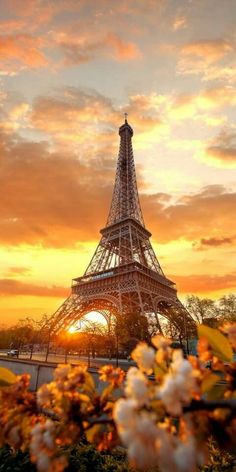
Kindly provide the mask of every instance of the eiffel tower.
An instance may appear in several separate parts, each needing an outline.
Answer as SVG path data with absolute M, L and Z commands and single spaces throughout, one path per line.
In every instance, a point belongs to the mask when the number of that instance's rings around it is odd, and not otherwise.
M 154 319 L 156 324 L 157 331 L 162 332 L 160 316 L 168 319 L 185 337 L 187 328 L 190 323 L 190 318 L 186 310 L 177 297 L 176 285 L 165 276 L 150 242 L 151 234 L 145 227 L 138 194 L 132 144 L 133 130 L 127 120 L 127 114 L 125 114 L 125 122 L 119 129 L 120 143 L 115 182 L 110 210 L 106 226 L 100 231 L 101 238 L 96 250 L 83 276 L 73 279 L 71 294 L 51 318 L 51 326 L 53 331 L 60 331 L 73 325 L 84 316 L 92 311 L 101 312 L 109 324 L 113 315 L 116 319 L 120 316 L 125 317 L 127 313 L 134 313 Z

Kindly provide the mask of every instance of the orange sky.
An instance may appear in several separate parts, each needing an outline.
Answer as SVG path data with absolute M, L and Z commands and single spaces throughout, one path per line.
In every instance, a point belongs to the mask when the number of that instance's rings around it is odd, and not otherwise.
M 235 226 L 236 106 L 236 12 L 234 0 L 137 0 L 123 1 L 103 0 L 95 2 L 91 0 L 10 0 L 1 4 L 0 21 L 0 260 L 0 320 L 8 325 L 26 316 L 38 317 L 45 313 L 53 313 L 69 292 L 72 278 L 83 274 L 99 239 L 99 229 L 104 226 L 110 205 L 119 141 L 117 131 L 123 120 L 123 113 L 127 112 L 134 131 L 133 143 L 141 202 L 146 226 L 153 234 L 152 243 L 166 275 L 176 282 L 181 300 L 189 293 L 216 298 L 226 293 L 234 292 L 236 287 L 235 252 L 236 230 Z

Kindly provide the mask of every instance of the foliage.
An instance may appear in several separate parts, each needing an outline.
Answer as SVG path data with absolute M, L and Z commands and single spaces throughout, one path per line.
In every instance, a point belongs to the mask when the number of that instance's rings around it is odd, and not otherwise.
M 117 328 L 119 340 L 119 344 L 123 347 L 128 354 L 132 351 L 140 339 L 147 341 L 151 340 L 150 339 L 149 328 L 148 322 L 146 317 L 136 313 L 128 312 L 125 317 L 120 317 L 117 322 Z
M 64 472 L 89 472 L 93 471 L 100 472 L 132 472 L 133 469 L 130 468 L 127 461 L 124 450 L 117 449 L 112 452 L 108 451 L 98 452 L 91 444 L 87 444 L 84 442 L 79 442 L 81 443 L 71 446 L 65 447 L 64 452 L 68 460 L 68 465 Z M 29 452 L 15 451 L 7 445 L 6 447 L 0 449 L 0 472 L 15 472 L 19 471 L 30 472 L 36 472 L 36 467 L 30 460 Z
M 99 452 L 90 444 L 81 441 L 80 443 L 63 449 L 68 459 L 68 466 L 64 472 L 91 472 L 91 470 L 98 472 L 134 472 L 136 469 L 129 467 L 124 449 L 118 447 L 112 451 L 105 451 Z M 28 451 L 14 450 L 8 446 L 0 448 L 0 472 L 36 472 L 36 467 L 30 460 L 30 456 Z M 199 468 L 199 472 L 231 472 L 236 469 L 236 459 L 233 455 L 218 449 L 214 441 L 209 441 L 209 456 L 208 465 Z M 150 469 L 150 472 L 159 472 L 157 467 Z
M 221 297 L 217 302 L 207 298 L 200 299 L 199 297 L 192 295 L 187 298 L 186 303 L 186 307 L 193 319 L 198 323 L 203 323 L 213 328 L 218 326 L 226 321 L 232 322 L 236 322 L 236 295 L 231 294 Z
M 36 468 L 34 464 L 30 461 L 30 457 L 28 452 L 23 452 L 20 450 L 16 451 L 7 445 L 0 449 L 0 472 L 16 472 L 20 471 L 29 472 L 36 472 Z
M 125 461 L 113 461 L 112 456 L 106 451 L 117 450 L 117 446 L 123 445 L 126 449 L 130 465 L 141 470 L 152 470 L 180 472 L 193 472 L 202 467 L 209 471 L 220 463 L 217 450 L 206 445 L 210 434 L 217 446 L 225 451 L 221 462 L 222 470 L 227 470 L 228 453 L 234 452 L 236 444 L 236 365 L 233 361 L 233 352 L 236 348 L 236 325 L 225 324 L 220 331 L 204 326 L 199 327 L 200 338 L 198 346 L 198 358 L 190 356 L 185 359 L 181 350 L 172 349 L 170 340 L 161 336 L 152 337 L 152 346 L 144 342 L 138 345 L 131 354 L 138 367 L 131 367 L 126 375 L 120 368 L 105 366 L 99 370 L 100 380 L 105 383 L 101 394 L 97 391 L 92 377 L 85 367 L 80 366 L 73 368 L 67 365 L 60 366 L 55 370 L 54 381 L 41 387 L 36 396 L 28 390 L 29 380 L 27 375 L 19 376 L 11 385 L 12 379 L 8 372 L 1 372 L 1 380 L 4 385 L 0 391 L 0 441 L 2 446 L 7 445 L 23 453 L 29 448 L 31 461 L 35 464 L 39 472 L 58 472 L 71 469 L 74 458 L 78 454 L 86 472 L 87 453 L 94 462 L 94 470 L 116 470 L 122 472 L 128 470 Z M 100 455 L 91 447 L 85 454 L 81 445 L 77 450 L 75 444 L 84 439 L 96 447 Z M 206 367 L 206 363 L 211 365 L 210 369 Z M 222 388 L 218 389 L 219 380 Z

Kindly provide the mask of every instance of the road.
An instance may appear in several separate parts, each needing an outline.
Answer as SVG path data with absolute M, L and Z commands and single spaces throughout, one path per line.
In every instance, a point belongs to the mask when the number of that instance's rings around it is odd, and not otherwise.
M 84 365 L 96 368 L 100 368 L 102 365 L 111 364 L 115 366 L 117 365 L 117 360 L 113 358 L 114 359 L 104 358 L 94 358 L 94 360 L 91 356 L 89 361 L 87 357 L 80 357 L 73 355 L 67 355 L 67 363 Z M 65 363 L 66 359 L 65 360 L 65 355 L 61 354 L 49 354 L 48 357 L 47 362 L 58 363 Z M 134 362 L 123 359 L 118 359 L 118 364 L 122 369 L 126 370 L 132 365 L 134 365 Z M 45 362 L 45 358 L 46 354 L 45 352 L 39 352 L 34 354 L 33 352 L 32 361 L 38 361 Z M 24 353 L 19 354 L 19 359 L 25 360 L 25 359 L 29 360 L 30 356 L 30 353 Z M 8 357 L 7 355 L 7 351 L 0 350 L 0 356 L 7 356 L 9 359 L 13 359 L 16 357 Z

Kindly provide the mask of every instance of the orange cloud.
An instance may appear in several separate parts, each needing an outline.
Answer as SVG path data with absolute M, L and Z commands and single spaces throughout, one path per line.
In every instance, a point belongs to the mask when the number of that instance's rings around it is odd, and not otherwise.
M 137 59 L 141 57 L 141 53 L 138 48 L 133 42 L 127 41 L 122 40 L 118 35 L 113 33 L 109 33 L 107 36 L 107 44 L 111 46 L 113 49 L 112 56 L 116 59 L 121 61 L 124 60 L 130 60 Z
M 181 52 L 186 56 L 193 56 L 202 57 L 209 63 L 217 61 L 226 54 L 235 50 L 235 46 L 233 42 L 223 39 L 213 39 L 209 40 L 204 40 L 194 41 L 186 44 L 182 47 Z
M 16 72 L 20 68 L 28 67 L 32 68 L 36 68 L 45 67 L 48 65 L 48 60 L 41 49 L 44 47 L 44 42 L 41 38 L 32 36 L 27 34 L 16 34 L 9 36 L 0 36 L 0 64 L 2 69 L 6 71 L 12 72 Z
M 115 159 L 110 159 L 111 149 L 117 151 L 119 136 L 110 138 L 113 148 L 109 145 L 105 130 L 105 140 L 102 129 L 90 133 L 93 138 L 91 145 L 87 134 L 87 142 L 83 142 L 76 152 L 50 152 L 45 143 L 26 142 L 18 137 L 2 133 L 0 141 L 0 184 L 1 188 L 0 211 L 0 241 L 4 244 L 37 243 L 53 247 L 66 247 L 73 246 L 79 241 L 94 239 L 107 218 L 114 180 L 115 170 Z M 184 238 L 191 241 L 203 238 L 219 237 L 223 234 L 231 238 L 236 204 L 236 194 L 221 186 L 212 185 L 195 194 L 186 195 L 174 202 L 168 194 L 164 200 L 162 194 L 147 195 L 143 192 L 141 199 L 147 224 L 154 233 L 154 237 L 160 242 L 166 242 Z M 43 101 L 43 112 L 39 121 L 50 128 L 57 115 L 59 120 L 55 126 L 66 125 L 68 116 L 74 122 L 74 107 L 65 108 L 56 102 L 54 109 Z M 85 110 L 90 107 L 90 99 L 86 96 L 80 99 L 85 101 Z M 87 125 L 80 123 L 79 132 L 83 132 Z M 39 113 L 35 119 L 39 120 Z M 98 148 L 94 146 L 98 141 Z
M 0 182 L 1 188 L 0 211 L 0 242 L 6 245 L 25 243 L 33 244 L 37 243 L 54 247 L 67 247 L 73 245 L 78 241 L 93 238 L 98 232 L 99 227 L 106 221 L 111 194 L 115 170 L 113 161 L 109 161 L 103 154 L 104 150 L 97 154 L 96 159 L 89 157 L 88 161 L 84 155 L 84 162 L 79 161 L 76 155 L 65 155 L 57 153 L 49 153 L 45 143 L 39 144 L 21 141 L 17 143 L 13 141 L 6 135 L 2 135 L 0 162 Z
M 28 114 L 29 121 L 29 125 L 43 132 L 63 144 L 71 145 L 76 144 L 76 146 L 84 144 L 86 147 L 85 152 L 92 148 L 94 154 L 101 147 L 106 147 L 109 153 L 117 153 L 116 139 L 117 133 L 117 129 L 120 124 L 122 115 L 122 108 L 115 107 L 111 100 L 94 91 L 88 90 L 82 90 L 72 87 L 68 87 L 60 90 L 55 96 L 47 97 L 38 97 L 33 104 L 32 114 Z M 132 119 L 132 124 L 135 128 L 136 136 L 136 143 L 141 141 L 145 137 L 146 144 L 160 139 L 160 133 L 168 130 L 168 126 L 162 118 L 159 108 L 158 102 L 162 98 L 154 96 L 147 97 L 139 95 L 130 97 L 129 101 L 123 110 L 131 113 Z M 91 137 L 96 134 L 96 143 Z
M 190 42 L 186 44 L 182 47 L 180 51 L 180 55 L 177 68 L 178 72 L 182 74 L 201 74 L 205 75 L 207 68 L 219 61 L 223 58 L 229 55 L 234 53 L 236 48 L 234 41 L 222 38 L 215 39 L 204 39 Z
M 7 277 L 13 277 L 19 275 L 25 275 L 31 272 L 31 269 L 27 267 L 19 266 L 15 267 L 10 267 L 7 271 Z
M 54 286 L 50 287 L 44 286 L 40 286 L 21 282 L 21 281 L 9 279 L 0 279 L 0 296 L 8 296 L 6 295 L 19 296 L 25 295 L 29 296 L 50 297 L 65 297 L 68 293 L 68 289 L 61 287 Z
M 209 119 L 209 117 L 202 117 L 202 112 L 213 112 L 217 110 L 226 106 L 230 107 L 236 104 L 236 92 L 234 87 L 230 86 L 223 87 L 219 86 L 217 87 L 212 87 L 201 91 L 197 94 L 183 94 L 172 98 L 169 113 L 170 117 L 175 119 L 200 118 Z
M 143 195 L 142 198 L 145 220 L 150 223 L 148 225 L 158 242 L 165 242 L 175 240 L 182 238 L 192 241 L 203 238 L 215 237 L 219 237 L 223 234 L 230 238 L 232 234 L 232 221 L 234 221 L 234 217 L 236 202 L 236 193 L 230 192 L 222 186 L 212 185 L 207 187 L 203 188 L 201 192 L 191 195 L 186 195 L 182 197 L 174 203 L 168 205 L 163 203 L 163 197 L 160 198 L 159 194 L 153 195 Z
M 223 237 L 215 238 L 217 237 L 212 237 L 210 238 L 201 238 L 199 242 L 194 242 L 193 245 L 194 248 L 197 248 L 197 250 L 205 250 L 205 249 L 221 247 L 226 245 L 230 245 L 234 244 L 235 238 L 236 237 Z
M 174 20 L 172 26 L 173 30 L 176 31 L 183 29 L 187 27 L 187 20 L 185 16 L 183 15 L 178 15 Z
M 215 292 L 222 290 L 231 290 L 236 288 L 236 273 L 230 273 L 232 274 L 221 275 L 208 275 L 204 274 L 200 275 L 182 275 L 184 276 L 176 275 L 169 275 L 170 279 L 175 281 L 177 285 L 179 292 L 186 294 L 199 293 L 201 294 Z
M 78 33 L 72 35 L 69 33 L 59 33 L 54 36 L 55 43 L 61 50 L 64 57 L 64 61 L 66 65 L 74 65 L 79 64 L 93 60 L 98 55 L 105 57 L 107 56 L 119 61 L 123 61 L 139 59 L 141 57 L 141 53 L 135 43 L 121 39 L 117 34 L 110 32 L 104 36 L 104 32 L 95 34 L 87 31 L 86 33 L 78 35 Z

